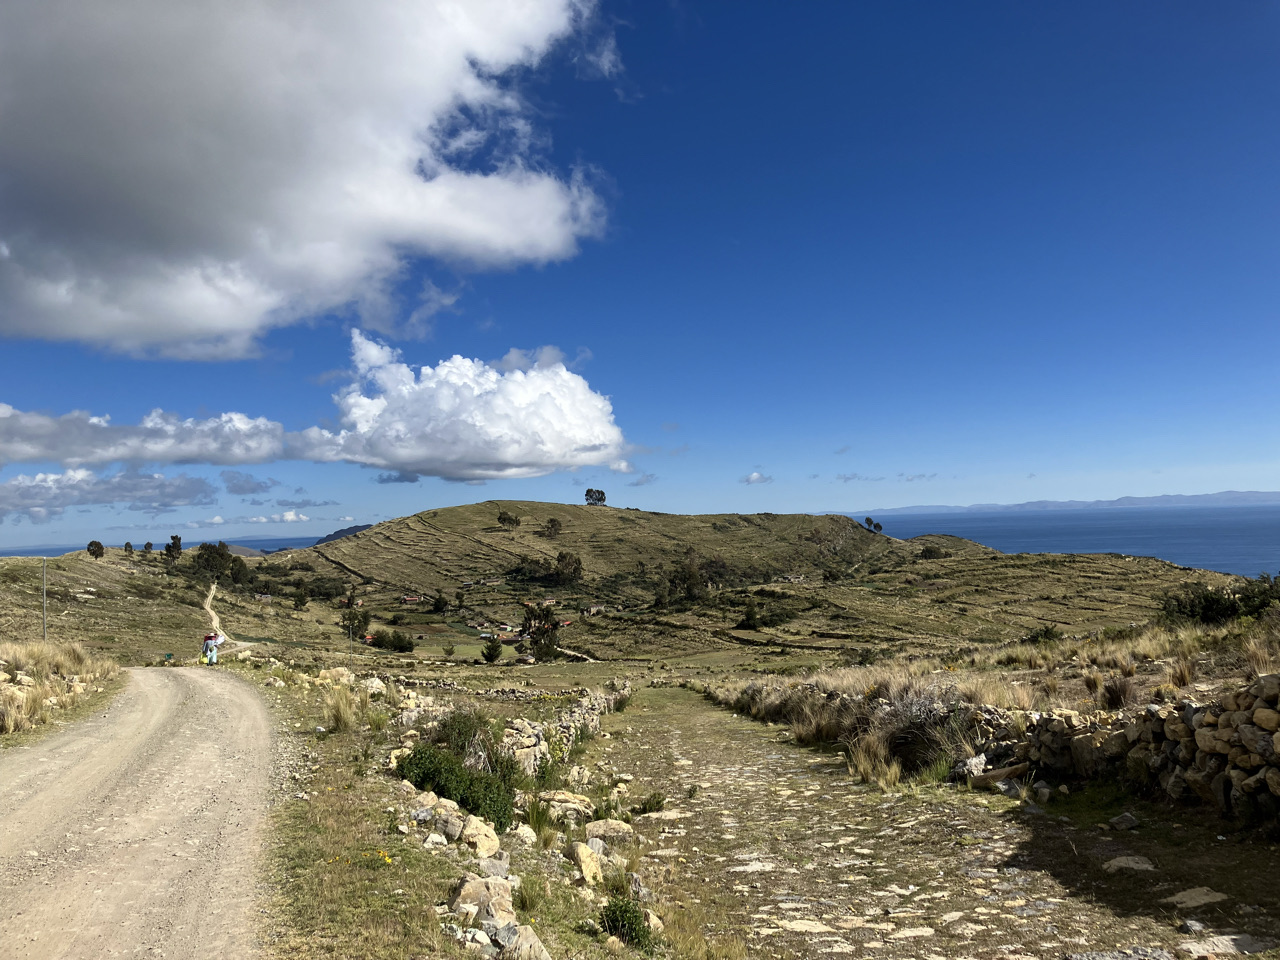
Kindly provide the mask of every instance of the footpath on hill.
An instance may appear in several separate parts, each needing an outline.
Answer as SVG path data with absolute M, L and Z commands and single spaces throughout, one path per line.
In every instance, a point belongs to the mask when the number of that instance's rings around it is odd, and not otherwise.
M 23 960 L 137 955 L 188 958 L 253 956 L 257 951 L 249 915 L 272 757 L 272 726 L 267 709 L 251 687 L 216 669 L 131 669 L 128 686 L 106 711 L 30 746 L 0 753 L 0 935 L 4 956 Z
M 762 958 L 835 955 L 911 958 L 1057 958 L 1082 955 L 1092 960 L 1196 956 L 1196 950 L 1178 949 L 1193 940 L 1214 947 L 1213 935 L 1245 935 L 1244 944 L 1280 941 L 1280 904 L 1272 877 L 1276 846 L 1229 835 L 1203 811 L 1136 807 L 1140 827 L 1127 831 L 1106 830 L 1105 820 L 1125 806 L 1072 808 L 1068 801 L 1038 812 L 995 794 L 974 794 L 948 787 L 925 787 L 888 794 L 854 782 L 839 757 L 796 747 L 783 726 L 764 725 L 716 708 L 686 690 L 641 689 L 626 712 L 605 718 L 610 740 L 594 742 L 591 759 L 634 774 L 633 797 L 659 791 L 668 798 L 664 812 L 643 818 L 641 830 L 652 842 L 643 863 L 746 941 L 749 955 Z M 1205 924 L 1199 932 L 1177 929 L 1188 918 Z

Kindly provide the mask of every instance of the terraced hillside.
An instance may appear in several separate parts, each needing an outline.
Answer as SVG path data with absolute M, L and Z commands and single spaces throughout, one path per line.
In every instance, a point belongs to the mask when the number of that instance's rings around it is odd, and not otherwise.
M 1166 591 L 1192 579 L 1226 582 L 1229 578 L 1152 559 L 1115 556 L 1008 555 L 953 537 L 932 536 L 903 541 L 872 533 L 846 517 L 773 514 L 688 516 L 528 502 L 494 502 L 430 511 L 378 525 L 359 534 L 293 554 L 292 561 L 315 567 L 317 575 L 359 579 L 372 608 L 393 611 L 399 595 L 440 595 L 497 621 L 519 619 L 523 600 L 547 596 L 574 613 L 564 644 L 603 657 L 704 653 L 757 659 L 762 645 L 793 657 L 860 657 L 966 648 L 970 645 L 1015 640 L 1047 625 L 1078 636 L 1151 619 Z M 581 557 L 582 579 L 568 584 L 521 573 L 531 560 L 552 563 L 563 550 Z M 681 594 L 676 584 L 691 565 L 709 589 L 697 596 Z M 500 512 L 520 518 L 519 527 L 498 525 Z M 400 614 L 408 625 L 428 622 L 417 614 Z M 544 532 L 552 519 L 560 525 L 555 537 Z
M 900 541 L 871 533 L 847 517 L 773 514 L 688 516 L 606 508 L 517 501 L 490 502 L 430 511 L 391 521 L 308 551 L 350 573 L 415 592 L 442 590 L 450 594 L 461 582 L 506 575 L 523 557 L 554 559 L 561 550 L 580 555 L 586 580 L 615 580 L 622 594 L 630 584 L 645 585 L 650 574 L 683 562 L 690 548 L 703 558 L 721 558 L 730 572 L 760 581 L 783 575 L 820 576 L 825 569 L 843 570 L 901 550 Z M 501 511 L 519 518 L 520 527 L 507 530 L 496 521 Z M 543 533 L 552 519 L 561 525 L 555 537 Z

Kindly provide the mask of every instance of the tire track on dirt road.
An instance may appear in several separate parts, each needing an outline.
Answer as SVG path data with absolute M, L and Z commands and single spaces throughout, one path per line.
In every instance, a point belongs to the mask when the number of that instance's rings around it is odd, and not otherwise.
M 175 959 L 252 956 L 258 951 L 249 919 L 272 761 L 272 727 L 267 709 L 252 687 L 215 669 L 130 669 L 128 686 L 106 711 L 31 746 L 0 752 L 0 928 L 5 956 L 23 960 L 150 955 Z

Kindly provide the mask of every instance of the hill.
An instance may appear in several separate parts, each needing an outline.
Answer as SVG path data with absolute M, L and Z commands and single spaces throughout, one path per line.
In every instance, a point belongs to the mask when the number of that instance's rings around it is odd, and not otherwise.
M 381 524 L 336 542 L 293 553 L 290 563 L 313 569 L 317 578 L 358 580 L 369 607 L 409 628 L 431 622 L 421 607 L 401 607 L 398 597 L 440 595 L 453 611 L 444 617 L 519 622 L 523 600 L 549 598 L 568 610 L 564 644 L 602 657 L 663 655 L 767 646 L 825 657 L 870 658 L 1015 640 L 1050 625 L 1076 636 L 1152 618 L 1165 591 L 1193 579 L 1224 583 L 1232 579 L 1151 559 L 1114 556 L 1007 555 L 957 537 L 927 536 L 904 542 L 876 533 L 841 515 L 675 515 L 609 508 L 516 501 L 491 502 L 429 511 Z M 557 581 L 554 565 L 562 552 L 581 559 L 581 580 Z M 516 527 L 499 525 L 500 512 L 520 519 Z M 560 524 L 554 537 L 547 530 L 549 520 Z
M 428 659 L 454 645 L 460 658 L 478 657 L 484 631 L 521 622 L 525 601 L 553 602 L 569 625 L 561 631 L 563 646 L 603 659 L 663 660 L 688 656 L 709 667 L 753 670 L 766 663 L 799 667 L 922 654 L 961 657 L 982 646 L 1017 640 L 1048 626 L 1080 638 L 1153 618 L 1166 592 L 1192 580 L 1228 585 L 1234 578 L 1151 559 L 1106 555 L 1009 555 L 954 537 L 926 536 L 904 541 L 871 532 L 840 515 L 676 515 L 621 509 L 516 501 L 493 501 L 401 517 L 325 544 L 244 560 L 239 580 L 224 582 L 217 599 L 224 624 L 238 639 L 278 644 L 291 651 L 330 649 L 345 642 L 338 600 L 354 588 L 377 628 L 402 630 L 418 638 Z M 159 556 L 141 557 L 110 548 L 100 561 L 81 551 L 50 561 L 50 638 L 81 640 L 128 663 L 194 648 L 205 625 L 200 606 L 209 583 L 190 550 L 174 568 Z M 40 637 L 40 559 L 0 559 L 0 640 Z
M 361 524 L 351 526 L 337 530 L 317 540 L 315 545 L 322 545 L 363 531 L 370 528 L 372 524 Z

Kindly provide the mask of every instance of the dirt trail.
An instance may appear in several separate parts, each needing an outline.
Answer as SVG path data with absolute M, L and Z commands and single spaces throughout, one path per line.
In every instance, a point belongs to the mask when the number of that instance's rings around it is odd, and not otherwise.
M 830 953 L 891 958 L 1059 958 L 1070 953 L 1173 946 L 1187 938 L 1176 931 L 1181 916 L 1197 917 L 1221 933 L 1238 930 L 1273 941 L 1280 939 L 1280 906 L 1271 877 L 1271 856 L 1227 845 L 1201 813 L 1187 811 L 1184 823 L 1157 822 L 1160 811 L 1142 812 L 1144 828 L 1124 835 L 1011 809 L 1008 802 L 984 795 L 932 790 L 888 796 L 853 782 L 838 759 L 785 743 L 786 728 L 760 724 L 717 709 L 683 690 L 640 690 L 627 711 L 605 719 L 613 739 L 595 747 L 617 770 L 634 773 L 633 798 L 658 790 L 669 798 L 667 811 L 641 821 L 639 829 L 655 843 L 645 857 L 646 870 L 670 873 L 673 882 L 705 903 L 715 903 L 757 956 L 817 958 Z M 1204 884 L 1226 895 L 1220 902 L 1184 913 L 1158 900 Z M 1120 856 L 1149 857 L 1150 870 L 1106 872 L 1102 865 Z
M 222 633 L 226 635 L 221 627 L 219 615 L 212 609 L 212 601 L 216 593 L 217 585 L 215 583 L 210 585 L 210 590 L 204 602 L 203 607 L 210 620 L 212 630 L 216 633 Z M 228 634 L 228 639 L 231 639 Z
M 105 712 L 31 746 L 0 753 L 0 929 L 4 955 L 18 960 L 153 955 L 169 958 L 246 957 L 257 952 L 248 918 L 271 762 L 271 725 L 267 710 L 252 688 L 217 669 L 131 669 L 128 687 Z

